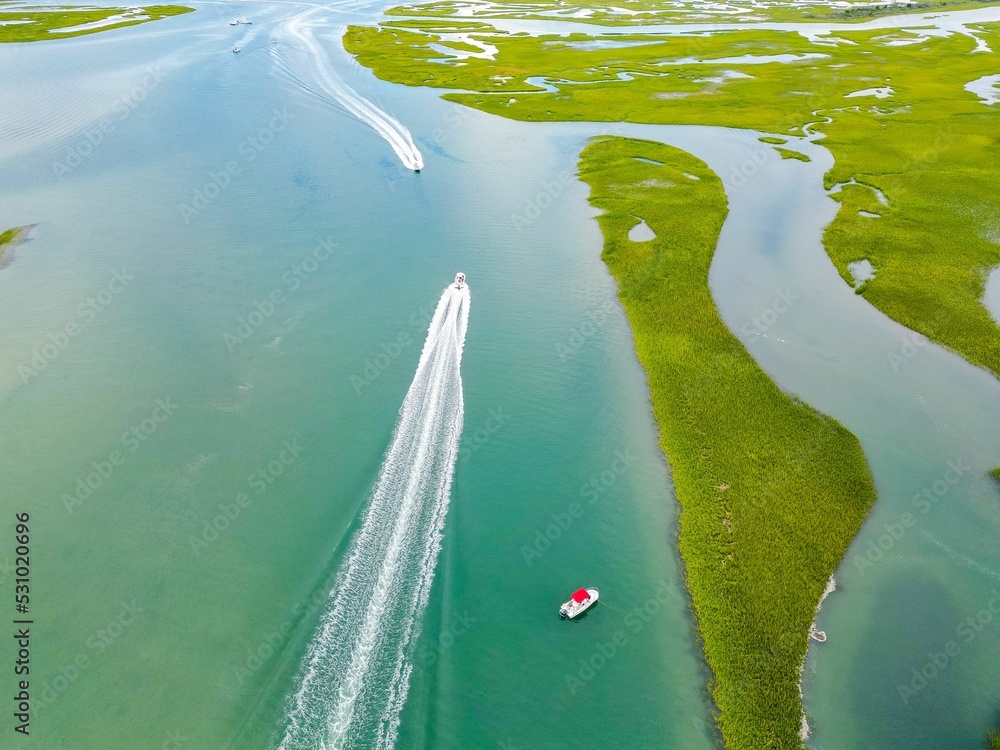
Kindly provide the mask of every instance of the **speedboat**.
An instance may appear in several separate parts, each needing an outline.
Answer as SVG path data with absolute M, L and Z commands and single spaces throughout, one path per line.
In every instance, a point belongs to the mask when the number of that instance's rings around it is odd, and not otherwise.
M 559 612 L 562 617 L 566 617 L 572 619 L 585 611 L 598 601 L 600 591 L 596 588 L 581 588 L 574 592 L 571 596 L 570 600 L 564 603 L 560 608 Z
M 454 285 L 456 289 L 460 289 L 464 287 L 466 278 L 464 273 L 460 272 L 456 274 Z
M 233 48 L 233 53 L 239 53 L 240 51 L 240 46 L 239 48 L 238 46 Z

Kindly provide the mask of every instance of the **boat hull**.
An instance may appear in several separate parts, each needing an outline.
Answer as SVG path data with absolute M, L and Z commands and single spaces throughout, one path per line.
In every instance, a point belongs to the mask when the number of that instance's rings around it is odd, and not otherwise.
M 595 587 L 587 587 L 587 591 L 590 597 L 583 602 L 578 603 L 571 599 L 563 604 L 560 608 L 560 615 L 565 618 L 572 619 L 580 615 L 596 604 L 599 598 L 599 590 Z

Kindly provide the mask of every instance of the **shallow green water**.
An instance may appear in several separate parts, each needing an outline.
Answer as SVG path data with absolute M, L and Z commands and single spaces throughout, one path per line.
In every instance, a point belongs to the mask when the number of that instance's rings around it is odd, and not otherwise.
M 587 747 L 712 747 L 705 683 L 674 553 L 674 505 L 627 327 L 599 255 L 601 240 L 581 185 L 565 176 L 593 127 L 518 125 L 445 105 L 427 91 L 387 86 L 338 58 L 342 76 L 392 111 L 411 130 L 428 164 L 419 176 L 403 169 L 385 142 L 352 118 L 311 96 L 275 64 L 268 39 L 287 6 L 217 7 L 137 29 L 59 43 L 0 48 L 0 87 L 10 95 L 0 178 L 0 225 L 41 224 L 0 275 L 3 509 L 33 515 L 36 716 L 32 741 L 36 747 L 205 747 L 276 747 L 283 734 L 288 699 L 416 367 L 429 315 L 456 270 L 467 272 L 474 299 L 463 364 L 465 427 L 436 576 L 412 658 L 414 669 L 399 731 L 398 748 L 581 747 L 566 728 L 587 724 Z M 885 358 L 903 334 L 843 286 L 819 248 L 822 152 L 811 165 L 770 160 L 754 188 L 739 189 L 713 272 L 715 298 L 734 331 L 767 308 L 778 286 L 792 285 L 802 300 L 748 347 L 780 384 L 845 422 L 863 441 L 879 485 L 880 503 L 852 553 L 865 547 L 957 458 L 973 467 L 937 510 L 925 514 L 872 570 L 852 574 L 849 560 L 819 619 L 831 639 L 807 661 L 806 698 L 820 748 L 973 748 L 989 723 L 996 674 L 988 629 L 911 705 L 896 700 L 893 687 L 996 586 L 996 492 L 981 472 L 997 463 L 997 381 L 928 346 L 894 373 Z M 695 128 L 633 129 L 639 135 L 668 137 L 724 174 L 756 147 L 755 135 Z M 148 92 L 78 166 L 60 178 L 52 164 L 86 141 L 86 127 L 154 70 Z M 580 622 L 561 623 L 555 611 L 570 590 L 582 584 L 601 586 L 602 602 Z M 80 331 L 26 382 L 18 370 L 72 321 Z M 180 210 L 235 161 L 227 185 L 188 221 Z M 238 325 L 277 290 L 281 300 L 244 341 Z M 247 139 L 272 126 L 277 111 L 289 122 L 249 159 Z M 79 503 L 63 499 L 96 470 L 95 490 Z M 255 26 L 233 31 L 226 20 L 246 12 Z M 327 237 L 338 247 L 313 264 Z M 4 731 L 0 746 L 21 747 Z

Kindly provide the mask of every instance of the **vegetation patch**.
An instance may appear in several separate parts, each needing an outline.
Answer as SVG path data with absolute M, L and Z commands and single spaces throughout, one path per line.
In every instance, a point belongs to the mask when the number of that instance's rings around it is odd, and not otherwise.
M 809 162 L 812 160 L 807 155 L 799 152 L 779 147 L 775 149 L 783 159 L 793 159 L 805 162 Z
M 504 18 L 551 20 L 555 18 L 602 25 L 639 25 L 668 23 L 674 21 L 722 22 L 801 21 L 834 20 L 840 22 L 859 22 L 880 16 L 924 12 L 931 10 L 964 10 L 992 4 L 995 0 L 944 0 L 912 2 L 905 4 L 870 5 L 864 2 L 845 8 L 839 5 L 795 2 L 791 0 L 772 0 L 766 3 L 755 0 L 729 0 L 723 9 L 708 0 L 680 0 L 667 4 L 653 0 L 620 0 L 611 7 L 603 0 L 522 0 L 518 2 L 488 2 L 481 0 L 434 0 L 430 2 L 417 2 L 388 9 L 387 15 L 443 17 L 459 14 L 481 19 Z
M 16 227 L 0 232 L 0 265 L 2 265 L 8 257 L 8 251 L 12 248 L 26 239 L 31 227 Z
M 780 145 L 788 142 L 787 139 L 770 136 L 762 136 L 757 139 L 763 143 Z
M 385 80 L 459 90 L 444 97 L 507 118 L 531 121 L 594 121 L 708 125 L 755 129 L 764 133 L 824 133 L 823 145 L 833 153 L 836 163 L 826 177 L 828 187 L 853 180 L 869 187 L 849 186 L 833 196 L 844 205 L 824 235 L 824 245 L 846 283 L 852 283 L 848 265 L 860 257 L 869 257 L 880 273 L 858 292 L 893 319 L 1000 375 L 1000 329 L 982 302 L 986 270 L 1000 265 L 1000 245 L 992 239 L 1000 204 L 1000 106 L 986 106 L 964 84 L 1000 70 L 1000 24 L 978 24 L 973 31 L 993 52 L 975 52 L 977 40 L 959 33 L 897 47 L 885 29 L 836 32 L 836 39 L 807 39 L 796 32 L 746 28 L 685 36 L 621 35 L 613 41 L 653 41 L 638 47 L 587 47 L 568 43 L 593 39 L 584 35 L 554 36 L 476 32 L 474 37 L 498 47 L 495 59 L 469 58 L 460 65 L 429 62 L 441 56 L 428 45 L 441 38 L 433 32 L 389 28 L 349 27 L 344 46 Z M 800 55 L 819 52 L 827 57 L 742 65 L 743 56 Z M 890 98 L 845 98 L 845 94 L 889 84 L 894 92 Z M 554 94 L 525 82 L 531 76 L 589 85 L 558 85 Z M 889 206 L 878 203 L 876 189 L 887 197 Z M 858 211 L 882 215 L 874 221 Z
M 43 41 L 95 33 L 125 27 L 193 11 L 190 7 L 170 5 L 139 8 L 87 8 L 52 6 L 19 6 L 11 8 L 0 8 L 0 43 Z
M 579 177 L 591 187 L 590 202 L 604 213 L 597 217 L 604 235 L 603 257 L 615 279 L 649 383 L 663 451 L 669 458 L 680 511 L 679 544 L 706 657 L 715 679 L 712 689 L 723 739 L 730 750 L 798 749 L 802 712 L 798 685 L 810 627 L 823 591 L 875 499 L 874 486 L 859 442 L 844 427 L 777 388 L 719 317 L 708 287 L 709 268 L 728 206 L 720 179 L 702 162 L 688 153 L 659 143 L 623 138 L 600 138 L 582 152 Z M 640 214 L 657 236 L 646 243 L 632 243 L 627 236 Z

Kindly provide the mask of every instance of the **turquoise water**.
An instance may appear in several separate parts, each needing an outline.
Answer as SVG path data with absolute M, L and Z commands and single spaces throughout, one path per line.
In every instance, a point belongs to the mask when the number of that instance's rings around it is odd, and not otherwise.
M 413 665 L 397 748 L 567 748 L 581 745 L 568 729 L 586 724 L 588 747 L 713 747 L 706 682 L 674 553 L 674 502 L 630 336 L 599 255 L 601 239 L 582 185 L 568 175 L 594 126 L 516 124 L 456 108 L 429 91 L 385 85 L 335 51 L 335 31 L 324 34 L 342 78 L 406 124 L 427 162 L 419 176 L 404 168 L 385 140 L 291 76 L 269 39 L 294 12 L 287 6 L 226 4 L 155 24 L 52 44 L 1 47 L 0 225 L 40 224 L 0 274 L 4 510 L 33 513 L 35 743 L 39 747 L 277 747 L 305 656 L 386 451 L 437 300 L 458 269 L 467 273 L 474 298 L 462 365 L 464 428 L 435 577 L 408 660 Z M 747 347 L 779 384 L 842 420 L 862 439 L 879 487 L 881 502 L 848 557 L 818 622 L 831 637 L 806 660 L 805 694 L 818 748 L 977 748 L 996 708 L 989 690 L 998 677 L 986 628 L 918 695 L 903 704 L 894 685 L 948 643 L 962 618 L 988 604 L 997 576 L 997 491 L 983 473 L 1000 462 L 998 382 L 932 346 L 920 346 L 895 369 L 887 359 L 907 333 L 878 314 L 841 282 L 817 242 L 835 207 L 820 190 L 825 151 L 804 143 L 814 163 L 766 159 L 746 186 L 729 176 L 759 145 L 754 134 L 707 128 L 628 128 L 622 132 L 667 140 L 703 158 L 726 179 L 732 208 L 711 278 L 719 308 L 735 332 L 768 309 L 778 289 L 794 290 L 796 302 Z M 907 510 L 918 518 L 872 567 L 858 571 L 854 558 Z M 577 623 L 558 620 L 557 605 L 579 585 L 600 585 L 601 603 Z M 927 514 L 913 508 L 912 495 L 944 477 L 950 459 L 970 467 Z M 76 167 L 72 159 L 103 112 L 122 116 Z M 377 726 L 363 726 L 359 747 L 374 746 Z M 227 20 L 245 13 L 255 25 L 233 30 Z
M 5 508 L 31 510 L 34 519 L 38 686 L 50 685 L 55 700 L 38 710 L 32 741 L 43 747 L 158 747 L 179 731 L 189 747 L 276 747 L 283 733 L 286 703 L 360 509 L 375 479 L 437 299 L 458 269 L 467 272 L 475 297 L 463 361 L 465 429 L 434 587 L 426 607 L 399 747 L 559 747 L 564 727 L 602 716 L 591 735 L 606 747 L 634 747 L 641 737 L 710 748 L 704 672 L 691 630 L 672 545 L 674 510 L 630 337 L 598 255 L 600 239 L 580 185 L 572 181 L 539 219 L 517 233 L 510 219 L 580 150 L 581 138 L 510 130 L 488 118 L 462 119 L 429 94 L 379 84 L 359 70 L 355 74 L 425 142 L 436 127 L 446 130 L 439 148 L 423 146 L 429 165 L 419 176 L 403 169 L 380 137 L 291 83 L 267 51 L 269 19 L 282 11 L 231 7 L 223 17 L 210 8 L 166 23 L 53 45 L 0 48 L 5 80 L 38 80 L 48 118 L 68 121 L 5 159 L 0 220 L 7 225 L 40 223 L 1 275 Z M 162 59 L 170 72 L 82 164 L 60 182 L 49 165 L 79 139 L 85 120 L 71 92 L 97 85 L 97 75 L 120 70 L 123 89 L 148 65 Z M 606 600 L 581 623 L 562 623 L 556 609 L 574 587 L 591 582 L 604 588 Z M 70 320 L 81 330 L 39 374 L 22 383 L 17 368 Z M 187 224 L 178 208 L 234 159 L 241 172 Z M 125 459 L 82 504 L 68 511 L 62 498 L 116 449 Z M 134 278 L 89 322 L 75 310 L 122 269 Z M 285 107 L 292 120 L 250 163 L 239 147 Z M 245 341 L 228 347 L 226 338 L 277 288 L 286 296 Z M 620 630 L 628 639 L 572 695 L 566 682 Z M 526 563 L 522 549 L 578 504 L 582 509 L 542 554 Z M 339 246 L 294 288 L 286 279 L 328 235 Z M 239 57 L 231 53 L 230 13 L 256 21 Z M 178 407 L 147 436 L 142 428 L 158 398 Z M 145 437 L 132 452 L 120 436 L 135 424 Z M 611 478 L 594 498 L 582 488 L 606 470 Z M 59 678 L 79 654 L 87 661 L 71 681 Z M 649 602 L 656 616 L 625 621 L 630 611 Z M 233 517 L 215 539 L 209 526 L 228 511 Z M 115 626 L 123 603 L 141 611 Z M 573 331 L 597 321 L 578 347 Z

